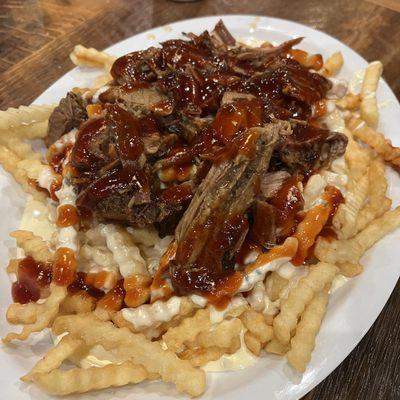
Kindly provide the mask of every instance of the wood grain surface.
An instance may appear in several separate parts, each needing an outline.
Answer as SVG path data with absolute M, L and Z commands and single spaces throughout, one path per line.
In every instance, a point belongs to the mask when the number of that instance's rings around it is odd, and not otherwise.
M 385 7 L 359 0 L 203 0 L 195 2 L 182 3 L 165 0 L 57 0 L 0 0 L 0 109 L 23 104 L 28 104 L 63 74 L 73 67 L 68 55 L 75 44 L 79 43 L 101 49 L 141 31 L 183 19 L 201 16 L 238 13 L 271 16 L 297 21 L 330 34 L 351 47 L 368 60 L 380 59 L 384 66 L 384 77 L 399 99 L 400 95 L 400 76 L 399 72 L 400 58 L 400 13 Z M 373 326 L 358 346 L 336 370 L 303 399 L 307 400 L 400 400 L 400 315 L 399 311 L 400 287 L 399 282 L 388 303 Z M 386 4 L 397 4 L 398 0 L 385 0 Z

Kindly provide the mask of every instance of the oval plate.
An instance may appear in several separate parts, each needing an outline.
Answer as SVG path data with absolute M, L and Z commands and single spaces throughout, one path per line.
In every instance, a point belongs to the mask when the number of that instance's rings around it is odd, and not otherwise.
M 284 359 L 272 356 L 264 356 L 254 365 L 242 371 L 208 374 L 208 387 L 202 398 L 232 400 L 247 398 L 269 400 L 277 399 L 294 400 L 300 398 L 318 384 L 341 363 L 367 332 L 384 306 L 399 277 L 399 270 L 396 261 L 400 255 L 398 244 L 400 237 L 400 229 L 386 237 L 365 254 L 362 260 L 365 269 L 364 273 L 350 281 L 331 296 L 327 313 L 323 323 L 311 361 L 303 376 L 297 375 L 289 368 Z M 153 46 L 164 40 L 180 37 L 182 32 L 200 33 L 205 29 L 211 29 L 221 17 L 230 31 L 240 41 L 266 40 L 279 43 L 294 37 L 305 36 L 300 48 L 315 53 L 320 53 L 325 57 L 336 51 L 341 51 L 346 61 L 339 77 L 350 79 L 353 73 L 367 66 L 366 61 L 343 43 L 323 33 L 299 24 L 280 19 L 240 15 L 209 17 L 182 21 L 166 26 L 153 29 L 126 39 L 106 50 L 113 55 L 119 55 Z M 22 399 L 51 399 L 35 387 L 22 384 L 19 380 L 51 344 L 47 332 L 38 335 L 29 343 L 17 343 L 0 351 L 0 379 L 3 398 Z M 14 241 L 8 238 L 8 233 L 18 227 L 24 204 L 25 194 L 2 169 L 0 179 L 2 218 L 0 233 L 3 245 L 0 250 L 3 267 L 11 255 L 15 256 Z M 83 395 L 78 399 L 133 399 L 138 400 L 161 399 L 166 400 L 184 396 L 178 394 L 171 384 L 155 382 Z M 400 146 L 400 138 L 396 136 L 400 114 L 400 105 L 388 85 L 381 79 L 378 91 L 378 103 L 382 103 L 379 129 L 396 144 Z M 98 72 L 75 68 L 57 81 L 36 100 L 37 104 L 56 103 L 74 86 L 87 87 Z M 0 304 L 3 317 L 10 302 L 10 282 L 4 268 L 1 268 Z M 393 171 L 388 170 L 390 183 L 389 193 L 395 205 L 400 201 L 400 180 Z M 11 328 L 2 318 L 0 333 L 3 337 Z

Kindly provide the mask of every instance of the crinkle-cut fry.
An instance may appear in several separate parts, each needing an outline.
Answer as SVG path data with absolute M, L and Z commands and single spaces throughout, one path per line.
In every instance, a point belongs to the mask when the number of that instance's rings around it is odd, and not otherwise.
M 249 331 L 244 332 L 244 342 L 249 351 L 253 353 L 254 355 L 259 356 L 262 348 L 262 346 L 261 342 L 259 338 Z
M 360 107 L 361 101 L 361 96 L 358 94 L 347 93 L 343 98 L 336 100 L 336 104 L 339 109 L 345 110 L 349 110 L 353 111 L 358 109 Z
M 304 278 L 300 279 L 298 283 L 289 293 L 287 298 L 282 300 L 281 305 L 280 312 L 273 321 L 274 335 L 281 343 L 285 345 L 289 343 L 292 331 L 296 328 L 297 322 L 304 309 L 310 302 L 316 293 L 322 290 L 327 284 L 331 283 L 338 270 L 335 265 L 321 262 L 315 265 L 310 266 L 308 274 Z
M 281 343 L 275 338 L 274 338 L 269 342 L 268 342 L 264 348 L 266 352 L 278 355 L 282 355 L 286 354 L 289 350 L 291 345 L 287 344 L 285 345 Z
M 19 265 L 19 262 L 23 259 L 10 259 L 6 269 L 7 273 L 16 273 Z
M 9 108 L 4 111 L 0 111 L 0 131 L 5 131 L 22 126 L 26 126 L 40 122 L 46 121 L 49 117 L 55 106 L 56 105 L 31 105 L 29 106 L 21 106 L 17 108 Z
M 17 136 L 20 138 L 33 140 L 34 139 L 41 139 L 47 136 L 48 123 L 48 119 L 44 121 L 38 122 L 27 125 L 21 125 L 5 130 L 0 130 L 0 136 Z
M 40 237 L 33 234 L 32 232 L 24 230 L 17 230 L 10 233 L 10 237 L 15 238 L 18 247 L 22 248 L 26 256 L 30 256 L 34 258 L 37 262 L 47 262 L 53 260 L 53 254 L 50 250 L 47 242 Z
M 36 159 L 21 159 L 23 160 L 19 161 L 17 165 L 19 169 L 25 171 L 27 177 L 31 179 L 38 180 L 39 180 L 40 174 L 44 171 L 52 175 L 54 175 L 54 180 L 57 176 L 57 175 L 51 166 L 42 163 L 40 160 Z
M 8 334 L 2 341 L 7 344 L 13 340 L 17 339 L 22 341 L 27 339 L 31 333 L 42 331 L 44 328 L 48 327 L 57 315 L 59 311 L 60 304 L 67 294 L 67 290 L 66 287 L 58 286 L 51 284 L 50 287 L 51 291 L 50 296 L 46 298 L 45 302 L 40 304 L 36 308 L 32 309 L 36 316 L 35 322 L 24 325 L 22 332 L 18 334 L 13 332 Z
M 14 177 L 15 181 L 19 183 L 26 193 L 30 193 L 36 199 L 45 201 L 46 197 L 43 193 L 39 192 L 28 183 L 27 179 L 28 177 L 25 170 L 18 168 L 18 164 L 21 160 L 16 154 L 6 147 L 0 144 L 0 165 L 9 173 Z
M 65 298 L 60 305 L 60 314 L 75 314 L 86 313 L 90 312 L 94 310 L 96 306 L 96 299 L 93 297 L 82 291 L 77 293 L 72 294 L 68 294 L 66 298 Z
M 83 339 L 90 346 L 101 343 L 103 347 L 107 350 L 113 349 L 117 357 L 120 356 L 129 357 L 133 362 L 144 366 L 147 371 L 159 374 L 164 382 L 173 382 L 176 386 L 178 390 L 186 393 L 192 396 L 197 396 L 203 393 L 205 389 L 205 376 L 204 371 L 193 368 L 188 361 L 181 360 L 171 351 L 162 349 L 160 342 L 153 342 L 149 340 L 142 334 L 134 334 L 126 328 L 118 328 L 111 322 L 106 322 L 99 320 L 91 314 L 83 314 L 85 315 L 61 316 L 55 320 L 53 326 L 53 330 L 56 335 L 66 331 Z
M 213 347 L 188 349 L 179 354 L 179 357 L 183 360 L 189 361 L 192 366 L 197 367 L 203 366 L 209 362 L 217 360 L 223 356 L 226 352 L 226 348 L 221 348 L 214 346 Z M 240 347 L 240 341 L 239 344 Z
M 178 326 L 170 328 L 163 336 L 163 339 L 170 350 L 176 353 L 182 352 L 185 348 L 184 344 L 187 340 L 187 342 L 193 341 L 200 332 L 207 330 L 211 327 L 210 316 L 209 310 L 205 309 L 200 309 L 195 313 L 193 317 L 187 318 L 182 321 Z
M 305 309 L 296 328 L 296 332 L 291 341 L 291 348 L 287 354 L 287 358 L 290 364 L 298 371 L 302 373 L 304 372 L 311 358 L 312 351 L 314 350 L 315 344 L 315 339 L 320 329 L 321 323 L 326 311 L 329 295 L 330 283 L 322 291 L 318 292 Z
M 367 227 L 352 238 L 347 240 L 334 240 L 330 242 L 322 238 L 318 238 L 314 253 L 319 260 L 330 263 L 341 264 L 345 263 L 358 264 L 361 257 L 370 247 L 393 230 L 400 226 L 400 206 L 399 206 L 393 210 L 388 211 L 379 218 L 372 221 Z
M 369 176 L 367 174 L 356 180 L 351 178 L 347 185 L 347 190 L 345 200 L 345 202 L 340 205 L 333 219 L 333 224 L 340 239 L 346 239 L 354 235 L 357 227 L 356 223 L 360 212 L 366 202 L 368 194 L 369 182 Z
M 377 132 L 366 124 L 367 123 L 356 117 L 352 117 L 348 122 L 348 127 L 353 133 L 354 137 L 362 141 L 375 150 L 378 155 L 382 157 L 385 161 L 390 163 L 395 166 L 400 166 L 400 147 L 394 147 L 389 139 L 385 138 L 385 136 L 381 133 Z
M 250 309 L 244 312 L 240 317 L 245 327 L 263 344 L 272 339 L 273 335 L 273 330 L 272 326 L 268 325 L 266 322 L 263 314 Z
M 196 345 L 197 345 L 203 348 L 211 347 L 215 346 L 221 348 L 229 349 L 233 346 L 235 342 L 240 341 L 240 333 L 242 329 L 242 324 L 241 320 L 237 318 L 234 318 L 230 320 L 225 320 L 218 324 L 214 329 L 200 332 L 197 336 L 195 341 Z
M 65 360 L 73 354 L 77 349 L 85 344 L 84 340 L 74 337 L 68 333 L 67 335 L 62 337 L 60 341 L 56 346 L 52 348 L 45 354 L 43 358 L 38 361 L 29 373 L 22 377 L 21 380 L 25 382 L 34 381 L 36 374 L 46 374 L 58 368 L 63 362 Z
M 104 389 L 110 387 L 117 387 L 126 385 L 139 383 L 147 379 L 154 379 L 156 375 L 148 373 L 143 366 L 127 361 L 118 365 L 114 364 L 110 364 L 100 368 L 94 367 L 86 369 L 76 368 L 65 370 L 56 369 L 47 374 L 37 374 L 34 379 L 35 383 L 46 392 L 52 395 L 66 395 L 74 393 L 83 393 L 95 390 Z
M 360 274 L 363 272 L 363 267 L 361 264 L 345 263 L 339 263 L 341 264 L 337 264 L 340 270 L 340 273 L 346 277 L 351 278 Z
M 36 321 L 38 310 L 37 310 L 40 306 L 40 304 L 34 303 L 29 303 L 23 304 L 17 303 L 13 303 L 9 305 L 7 310 L 6 317 L 7 321 L 12 324 L 21 324 L 25 325 L 34 323 Z
M 334 53 L 329 57 L 328 58 L 323 65 L 321 72 L 325 77 L 330 77 L 336 75 L 341 69 L 343 65 L 344 61 L 343 57 L 340 51 Z
M 369 179 L 368 198 L 368 203 L 360 210 L 356 223 L 356 231 L 357 233 L 366 227 L 374 219 L 383 215 L 386 211 L 390 210 L 391 204 L 392 203 L 390 199 L 386 197 L 386 193 L 388 185 L 385 173 L 385 166 L 383 162 L 380 158 L 376 158 L 371 163 L 368 174 Z
M 115 260 L 119 266 L 121 275 L 125 277 L 132 274 L 139 274 L 148 275 L 149 273 L 146 266 L 146 262 L 142 256 L 138 247 L 134 242 L 132 238 L 127 231 L 122 227 L 109 223 L 99 225 L 100 232 L 106 240 L 107 246 L 112 253 Z
M 81 45 L 76 45 L 73 50 L 70 54 L 70 59 L 76 66 L 80 66 L 94 68 L 101 68 L 110 69 L 116 58 L 104 52 L 97 50 L 93 48 L 87 48 Z
M 15 153 L 19 158 L 24 159 L 40 159 L 42 155 L 38 152 L 34 152 L 31 145 L 18 137 L 14 136 L 2 135 L 0 133 L 0 144 L 5 146 Z
M 272 272 L 272 273 L 268 275 L 265 285 L 267 293 L 271 301 L 273 302 L 277 300 L 281 297 L 281 293 L 286 289 L 289 283 L 289 280 L 281 276 L 275 271 Z
M 159 326 L 141 327 L 137 328 L 130 322 L 125 319 L 121 311 L 115 312 L 110 313 L 110 316 L 115 325 L 119 327 L 126 327 L 134 333 L 143 333 L 146 337 L 150 339 L 157 338 L 161 336 L 171 328 L 179 325 L 184 318 L 192 315 L 194 311 L 194 305 L 187 297 L 182 297 L 179 314 L 173 317 L 170 321 L 166 321 L 162 322 Z
M 156 245 L 159 241 L 160 239 L 157 230 L 152 226 L 147 226 L 144 228 L 140 228 L 128 227 L 127 230 L 128 232 L 132 237 L 135 243 L 142 244 L 145 246 L 150 247 Z
M 382 74 L 383 67 L 381 61 L 374 61 L 368 65 L 365 71 L 364 77 L 361 90 L 361 97 L 360 114 L 362 119 L 371 127 L 376 128 L 378 124 L 379 117 L 379 113 L 377 105 L 376 92 L 378 86 L 379 80 Z

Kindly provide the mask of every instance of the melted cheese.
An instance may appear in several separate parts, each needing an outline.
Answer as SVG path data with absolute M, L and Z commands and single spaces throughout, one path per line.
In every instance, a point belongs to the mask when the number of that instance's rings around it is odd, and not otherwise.
M 259 359 L 249 351 L 244 341 L 244 335 L 245 331 L 243 329 L 240 336 L 241 341 L 241 345 L 238 351 L 232 354 L 227 354 L 223 355 L 220 359 L 207 363 L 202 369 L 209 372 L 218 372 L 231 371 L 243 369 L 253 364 Z
M 37 181 L 39 186 L 49 191 L 49 194 L 51 190 L 51 186 L 56 177 L 55 173 L 51 167 L 46 165 L 42 167 L 39 173 Z
M 28 196 L 23 215 L 20 224 L 20 229 L 29 231 L 36 235 L 41 237 L 46 240 L 51 240 L 52 236 L 56 231 L 56 227 L 54 223 L 54 218 L 55 208 L 53 205 L 36 200 L 32 196 Z
M 288 257 L 282 257 L 284 258 L 279 258 L 272 261 L 257 268 L 245 276 L 239 289 L 239 292 L 246 292 L 252 289 L 256 283 L 264 280 L 267 272 L 276 270 L 282 265 L 291 259 Z

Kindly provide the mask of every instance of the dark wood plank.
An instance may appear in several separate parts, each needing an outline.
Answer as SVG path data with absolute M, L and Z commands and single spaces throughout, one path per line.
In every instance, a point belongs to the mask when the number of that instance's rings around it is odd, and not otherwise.
M 239 13 L 271 16 L 297 21 L 330 34 L 350 46 L 368 60 L 380 59 L 384 65 L 384 76 L 398 97 L 400 97 L 399 53 L 400 33 L 400 13 L 365 1 L 333 0 L 289 0 L 204 0 L 192 3 L 181 3 L 164 0 L 99 0 L 93 1 L 71 0 L 2 0 L 0 4 L 0 109 L 29 103 L 73 66 L 67 56 L 75 44 L 79 43 L 101 49 L 141 31 L 178 20 L 202 16 Z M 400 359 L 399 355 L 400 335 L 400 318 L 397 310 L 400 299 L 400 284 L 398 284 L 383 312 L 363 340 L 342 364 L 323 382 L 306 396 L 304 400 L 400 400 Z

